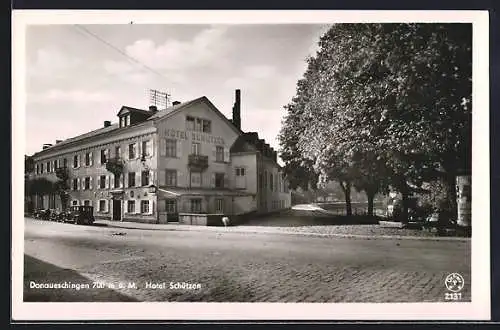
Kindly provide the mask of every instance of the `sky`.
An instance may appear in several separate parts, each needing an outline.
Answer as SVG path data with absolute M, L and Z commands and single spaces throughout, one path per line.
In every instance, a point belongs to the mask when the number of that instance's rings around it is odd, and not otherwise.
M 149 88 L 170 93 L 172 101 L 185 102 L 205 95 L 226 117 L 231 118 L 235 89 L 241 89 L 241 125 L 243 131 L 257 131 L 275 150 L 279 148 L 278 135 L 282 119 L 286 113 L 283 108 L 295 94 L 297 80 L 301 78 L 306 68 L 305 58 L 316 53 L 319 38 L 329 26 L 316 24 L 214 25 L 43 25 L 29 26 L 26 31 L 26 154 L 30 155 L 42 149 L 43 143 L 55 143 L 56 138 L 63 140 L 102 127 L 104 120 L 118 121 L 116 115 L 123 104 L 147 110 L 149 104 Z

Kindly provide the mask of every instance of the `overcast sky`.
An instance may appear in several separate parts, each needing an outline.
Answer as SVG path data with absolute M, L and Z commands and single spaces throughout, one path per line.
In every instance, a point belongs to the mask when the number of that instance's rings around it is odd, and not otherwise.
M 26 155 L 41 150 L 43 143 L 54 143 L 56 139 L 64 139 L 99 128 L 105 120 L 117 121 L 116 115 L 122 104 L 145 109 L 149 106 L 148 89 L 152 88 L 171 93 L 173 99 L 183 102 L 206 95 L 220 111 L 230 119 L 234 100 L 234 90 L 239 88 L 242 92 L 242 130 L 247 131 L 256 131 L 277 150 L 278 146 L 277 137 L 284 112 L 283 106 L 288 103 L 295 93 L 296 83 L 305 71 L 305 58 L 315 52 L 319 38 L 327 27 L 319 25 L 83 25 L 83 27 L 104 41 L 100 41 L 73 25 L 28 26 L 26 38 L 27 72 Z M 136 63 L 104 43 L 110 43 L 131 57 L 160 73 L 156 74 Z

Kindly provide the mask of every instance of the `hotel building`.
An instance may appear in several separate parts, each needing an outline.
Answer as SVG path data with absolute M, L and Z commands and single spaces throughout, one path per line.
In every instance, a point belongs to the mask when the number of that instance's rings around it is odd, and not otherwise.
M 206 225 L 223 215 L 232 216 L 267 213 L 290 207 L 291 197 L 282 169 L 277 162 L 277 153 L 255 132 L 243 132 L 240 127 L 240 90 L 236 90 L 232 121 L 228 120 L 205 96 L 184 103 L 174 102 L 171 107 L 158 111 L 154 105 L 145 110 L 124 106 L 118 112 L 118 123 L 104 122 L 103 127 L 85 134 L 43 146 L 43 150 L 34 154 L 34 178 L 42 177 L 56 182 L 56 168 L 65 167 L 69 174 L 69 205 L 93 205 L 96 219 L 158 223 L 176 222 Z M 45 195 L 34 198 L 35 208 L 62 209 L 61 201 L 57 195 Z M 113 174 L 109 164 L 114 164 L 123 170 Z

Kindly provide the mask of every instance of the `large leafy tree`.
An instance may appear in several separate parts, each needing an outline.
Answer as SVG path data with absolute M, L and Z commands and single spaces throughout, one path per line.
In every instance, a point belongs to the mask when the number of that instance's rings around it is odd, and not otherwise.
M 308 94 L 299 114 L 301 119 L 294 119 L 303 125 L 297 144 L 301 156 L 314 162 L 314 168 L 324 179 L 348 182 L 366 191 L 369 199 L 373 192 L 383 190 L 389 183 L 403 193 L 404 219 L 411 187 L 420 185 L 423 181 L 438 178 L 445 181 L 450 192 L 450 208 L 454 206 L 455 177 L 460 171 L 470 169 L 471 109 L 471 26 L 467 24 L 336 24 L 323 35 L 319 43 L 320 48 L 314 59 L 310 60 L 303 84 L 307 87 Z

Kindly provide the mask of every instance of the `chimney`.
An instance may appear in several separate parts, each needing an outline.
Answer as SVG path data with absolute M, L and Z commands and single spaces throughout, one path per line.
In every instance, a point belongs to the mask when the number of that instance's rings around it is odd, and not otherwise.
M 108 127 L 111 126 L 111 121 L 104 121 L 104 127 Z
M 181 102 L 179 101 L 173 101 L 172 105 L 175 106 L 181 104 Z
M 61 142 L 63 141 L 61 140 L 56 140 L 56 144 L 60 143 Z
M 44 150 L 51 147 L 53 145 L 51 144 L 43 144 L 42 150 Z
M 232 121 L 235 126 L 239 129 L 241 129 L 241 116 L 240 118 L 241 112 L 241 100 L 240 96 L 241 94 L 240 89 L 236 89 L 235 92 L 235 102 L 233 106 Z
M 157 112 L 158 111 L 157 106 L 153 105 L 150 105 L 149 107 L 149 111 L 153 113 Z

